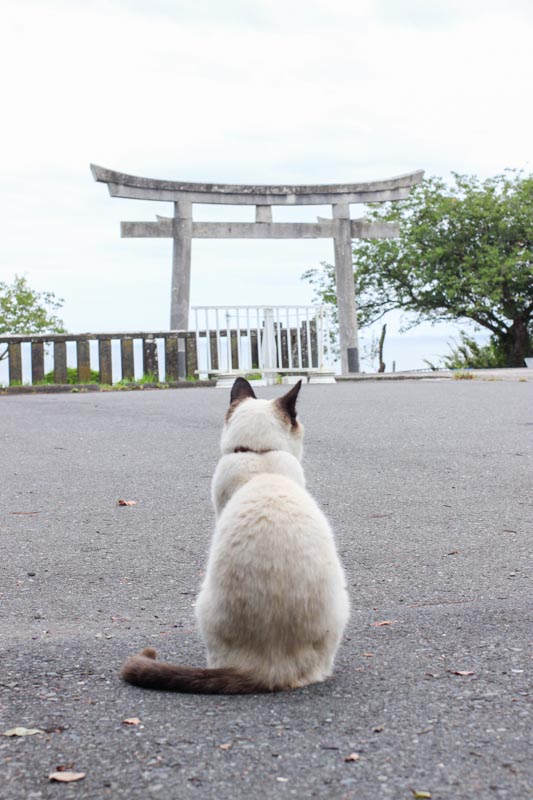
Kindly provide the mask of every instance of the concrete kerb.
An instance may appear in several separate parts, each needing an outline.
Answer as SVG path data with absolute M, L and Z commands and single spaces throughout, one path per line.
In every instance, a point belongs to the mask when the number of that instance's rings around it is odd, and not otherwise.
M 533 382 L 533 370 L 525 368 L 502 368 L 500 369 L 476 369 L 454 370 L 442 370 L 426 372 L 367 373 L 361 373 L 354 375 L 336 376 L 336 382 L 379 381 L 392 381 L 409 380 L 413 381 L 438 380 L 455 380 L 512 381 Z
M 311 379 L 308 383 L 335 383 L 377 381 L 387 382 L 392 381 L 462 380 L 467 379 L 482 381 L 504 381 L 533 382 L 533 370 L 525 368 L 504 368 L 500 369 L 417 372 L 377 373 L 364 373 L 346 376 L 336 375 L 334 380 Z M 196 388 L 201 387 L 217 387 L 217 379 L 191 381 L 172 381 L 159 383 L 133 384 L 118 386 L 102 386 L 98 384 L 54 384 L 11 386 L 0 387 L 0 396 L 15 395 L 102 392 L 135 391 Z M 255 381 L 254 385 L 259 386 L 264 385 L 264 381 Z M 284 379 L 282 383 L 291 383 L 294 381 Z M 295 382 L 302 376 L 296 376 Z
M 158 383 L 134 383 L 125 385 L 103 386 L 99 384 L 54 384 L 11 386 L 0 387 L 0 395 L 43 394 L 76 393 L 101 392 L 101 393 L 152 390 L 181 389 L 216 386 L 216 381 L 210 380 L 187 381 L 183 380 Z

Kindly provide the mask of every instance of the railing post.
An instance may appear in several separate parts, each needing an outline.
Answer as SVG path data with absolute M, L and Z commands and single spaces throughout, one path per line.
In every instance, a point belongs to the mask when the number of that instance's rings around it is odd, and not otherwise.
M 263 351 L 263 367 L 267 370 L 274 370 L 276 366 L 276 347 L 274 326 L 273 311 L 272 307 L 267 307 L 264 311 Z
M 251 366 L 252 370 L 258 369 L 259 365 L 258 340 L 258 335 L 257 330 L 250 330 L 250 339 L 251 361 Z
M 217 337 L 216 331 L 211 331 L 210 329 L 209 334 L 210 357 L 211 363 L 211 370 L 219 370 L 218 358 Z
M 67 361 L 67 357 L 66 342 L 62 342 L 54 342 L 53 354 L 54 362 L 53 373 L 54 371 L 54 383 L 59 384 L 68 384 Z
M 179 373 L 178 360 L 178 340 L 177 336 L 169 336 L 165 338 L 165 381 L 177 381 Z
M 311 348 L 311 358 L 310 365 L 314 368 L 319 368 L 319 345 L 318 338 L 317 321 L 316 316 L 309 324 L 308 329 L 309 333 L 309 337 Z
M 133 339 L 129 338 L 123 339 L 121 341 L 121 379 L 128 381 L 134 381 L 134 358 Z
M 86 382 L 90 382 L 91 375 L 90 374 L 90 348 L 89 341 L 85 340 L 77 340 L 77 365 L 78 381 L 81 383 Z
M 239 358 L 239 346 L 238 340 L 237 331 L 232 331 L 228 329 L 227 333 L 231 340 L 231 349 L 232 369 L 237 371 L 240 367 Z
M 112 384 L 112 364 L 111 343 L 110 339 L 103 339 L 98 342 L 99 356 L 99 379 L 102 384 Z
M 31 342 L 31 374 L 32 378 L 31 381 L 33 385 L 44 380 L 44 345 L 42 341 Z
M 186 342 L 186 377 L 197 378 L 198 362 L 197 333 L 186 334 L 185 344 Z
M 9 384 L 12 385 L 22 384 L 22 369 L 21 346 L 20 342 L 8 343 L 8 359 L 9 363 L 8 367 L 9 375 Z
M 178 336 L 178 351 L 177 355 L 178 361 L 178 380 L 186 378 L 187 374 L 186 344 L 186 334 L 182 332 L 182 334 Z
M 143 339 L 143 375 L 153 374 L 156 383 L 159 379 L 158 357 L 157 348 L 157 343 L 154 339 Z

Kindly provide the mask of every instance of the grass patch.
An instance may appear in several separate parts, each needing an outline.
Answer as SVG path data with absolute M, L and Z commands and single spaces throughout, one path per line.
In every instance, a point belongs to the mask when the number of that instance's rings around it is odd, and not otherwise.
M 475 376 L 472 372 L 465 372 L 459 371 L 461 372 L 454 372 L 453 377 L 454 380 L 473 380 Z
M 97 384 L 100 380 L 98 371 L 94 370 L 90 370 L 90 379 L 87 381 L 80 381 L 78 378 L 78 373 L 77 368 L 69 367 L 67 369 L 67 384 L 72 385 L 77 385 L 85 383 L 90 384 Z M 35 383 L 34 385 L 48 385 L 55 384 L 54 373 L 53 371 L 49 371 L 45 375 L 43 380 Z

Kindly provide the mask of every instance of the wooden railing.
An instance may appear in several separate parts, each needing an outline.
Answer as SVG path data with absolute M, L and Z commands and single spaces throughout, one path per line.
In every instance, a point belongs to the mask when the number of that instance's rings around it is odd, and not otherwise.
M 10 386 L 51 383 L 62 385 L 72 382 L 72 369 L 79 384 L 95 383 L 109 385 L 120 382 L 134 382 L 147 376 L 156 384 L 161 380 L 170 384 L 183 380 L 210 377 L 223 373 L 242 374 L 257 372 L 268 374 L 293 372 L 314 373 L 322 371 L 322 340 L 314 320 L 301 322 L 296 326 L 285 327 L 279 319 L 266 324 L 263 318 L 252 330 L 249 326 L 210 329 L 207 315 L 202 328 L 192 331 L 18 335 L 0 337 L 0 358 L 7 354 L 7 377 Z M 0 359 L 0 385 L 5 381 L 5 362 Z
M 134 381 L 136 372 L 135 367 L 134 342 L 138 340 L 141 346 L 142 358 L 142 374 L 153 376 L 155 383 L 160 379 L 160 362 L 164 363 L 165 382 L 174 382 L 194 375 L 197 369 L 196 338 L 194 332 L 164 332 L 104 333 L 23 335 L 0 337 L 0 355 L 7 348 L 9 385 L 23 384 L 23 346 L 29 347 L 30 377 L 29 383 L 37 384 L 45 381 L 45 351 L 53 360 L 53 383 L 67 384 L 67 344 L 75 343 L 75 364 L 79 383 L 91 383 L 91 341 L 98 341 L 98 382 L 102 384 L 112 384 L 118 372 L 118 380 Z M 113 363 L 112 342 L 120 341 L 120 358 Z M 163 352 L 160 359 L 158 340 L 163 341 Z

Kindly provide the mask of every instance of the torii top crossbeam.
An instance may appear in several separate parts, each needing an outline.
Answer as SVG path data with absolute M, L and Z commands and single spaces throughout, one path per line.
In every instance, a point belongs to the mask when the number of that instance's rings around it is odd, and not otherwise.
M 92 164 L 91 169 L 96 181 L 107 183 L 111 196 L 174 203 L 174 214 L 172 218 L 158 217 L 156 222 L 122 222 L 122 237 L 171 237 L 174 243 L 171 301 L 171 329 L 184 329 L 188 328 L 191 246 L 191 238 L 315 238 L 330 237 L 334 239 L 335 263 L 342 373 L 359 372 L 358 334 L 351 245 L 352 238 L 387 238 L 399 235 L 396 223 L 372 223 L 365 219 L 350 219 L 350 205 L 401 200 L 407 198 L 412 187 L 421 181 L 424 173 L 420 170 L 385 180 L 342 184 L 310 185 L 246 185 L 215 183 L 197 183 L 154 179 L 125 174 Z M 201 203 L 227 205 L 256 205 L 256 223 L 212 223 L 192 222 L 192 205 Z M 332 205 L 332 219 L 318 218 L 317 223 L 276 223 L 272 221 L 272 206 L 295 206 Z
M 247 185 L 216 183 L 197 183 L 145 178 L 122 173 L 92 164 L 91 169 L 96 181 L 107 183 L 111 196 L 124 198 L 175 202 L 185 200 L 195 203 L 249 205 L 325 205 L 343 203 L 369 203 L 405 199 L 413 186 L 421 181 L 424 173 L 420 170 L 384 180 L 343 184 L 305 185 Z

